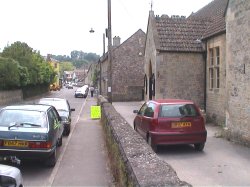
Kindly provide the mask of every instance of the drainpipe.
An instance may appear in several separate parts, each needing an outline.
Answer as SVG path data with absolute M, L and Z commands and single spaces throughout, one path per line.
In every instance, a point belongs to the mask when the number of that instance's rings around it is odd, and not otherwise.
M 204 84 L 204 110 L 206 114 L 207 99 L 206 96 L 207 98 L 207 42 L 205 42 L 205 48 L 206 46 L 205 50 L 205 54 L 204 52 L 203 57 L 205 60 L 205 70 L 204 77 L 205 75 Z

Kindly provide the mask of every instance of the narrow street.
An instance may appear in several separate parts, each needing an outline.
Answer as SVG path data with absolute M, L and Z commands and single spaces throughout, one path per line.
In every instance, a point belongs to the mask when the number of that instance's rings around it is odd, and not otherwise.
M 74 89 L 70 89 L 64 88 L 59 91 L 53 91 L 43 97 L 52 97 L 67 98 L 72 108 L 76 108 L 72 114 L 71 135 L 63 137 L 63 145 L 59 148 L 58 159 L 55 168 L 47 168 L 41 163 L 33 161 L 27 162 L 22 162 L 20 167 L 19 167 L 23 175 L 24 182 L 24 186 L 112 186 L 113 179 L 108 166 L 108 160 L 102 128 L 99 120 L 92 120 L 90 117 L 90 105 L 96 105 L 96 98 L 91 98 L 89 94 L 86 99 L 82 98 L 74 98 L 74 92 L 76 88 L 75 86 Z M 31 103 L 36 102 L 36 100 L 25 101 Z

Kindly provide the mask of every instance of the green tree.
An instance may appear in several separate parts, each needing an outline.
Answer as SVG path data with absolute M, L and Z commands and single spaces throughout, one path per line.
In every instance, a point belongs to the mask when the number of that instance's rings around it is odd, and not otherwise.
M 73 61 L 72 64 L 78 69 L 82 67 L 84 66 L 82 65 L 87 65 L 88 63 L 88 62 L 84 60 L 79 60 L 81 61 Z
M 72 62 L 61 62 L 60 65 L 59 69 L 60 75 L 63 75 L 64 71 L 73 71 L 74 70 L 74 66 L 73 66 Z
M 20 86 L 20 82 L 19 71 L 18 66 L 19 66 L 18 62 L 17 62 L 12 59 L 8 58 L 4 58 L 0 57 L 0 89 L 3 90 L 8 89 L 12 89 Z
M 2 53 L 2 56 L 7 58 L 11 58 L 15 60 L 19 63 L 18 68 L 19 71 L 20 85 L 23 86 L 43 84 L 48 84 L 54 79 L 55 73 L 49 63 L 46 62 L 44 58 L 40 55 L 40 53 L 35 51 L 25 43 L 19 42 L 19 41 L 14 43 L 9 46 L 5 47 Z

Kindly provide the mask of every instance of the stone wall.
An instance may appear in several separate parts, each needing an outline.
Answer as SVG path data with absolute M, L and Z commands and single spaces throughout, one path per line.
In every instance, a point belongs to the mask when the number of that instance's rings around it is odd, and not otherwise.
M 226 15 L 227 31 L 226 35 L 227 41 L 227 93 L 226 120 L 226 126 L 228 130 L 225 133 L 228 138 L 234 141 L 242 143 L 246 145 L 250 146 L 250 81 L 250 20 L 249 22 L 250 14 L 250 0 L 230 0 L 228 5 L 228 9 Z
M 225 94 L 226 96 L 226 34 L 223 34 L 212 38 L 207 41 L 207 62 L 206 77 L 207 81 L 206 88 L 207 92 L 206 93 L 206 114 L 208 122 L 212 122 L 218 125 L 224 126 L 225 125 L 225 121 L 226 115 L 225 116 L 226 99 Z M 219 47 L 220 51 L 220 67 L 219 65 L 220 71 L 220 87 L 218 88 L 210 88 L 209 80 L 209 76 L 210 58 L 209 49 L 213 49 L 217 47 Z M 214 64 L 215 62 L 215 57 L 214 59 Z
M 19 102 L 23 100 L 23 95 L 22 90 L 12 90 L 10 91 L 0 91 L 0 105 L 7 105 L 13 103 Z
M 205 59 L 201 53 L 174 53 L 166 52 L 158 55 L 158 60 L 156 63 L 157 65 L 155 74 L 156 76 L 156 94 L 155 98 L 172 98 L 185 99 L 192 100 L 204 110 L 204 97 L 205 75 L 204 77 L 205 69 Z
M 129 38 L 123 43 L 115 49 L 113 50 L 112 57 L 112 101 L 138 101 L 142 100 L 141 92 L 143 87 L 144 73 L 144 52 L 145 34 L 142 30 L 138 30 L 136 33 Z
M 113 106 L 109 103 L 100 95 L 98 99 L 98 104 L 101 105 L 102 116 L 101 120 L 105 132 L 106 140 L 111 166 L 111 168 L 117 184 L 117 186 L 192 186 L 185 182 L 181 181 L 178 177 L 176 173 L 171 166 L 162 160 L 155 154 L 151 148 L 142 137 L 135 132 L 123 117 L 115 110 Z

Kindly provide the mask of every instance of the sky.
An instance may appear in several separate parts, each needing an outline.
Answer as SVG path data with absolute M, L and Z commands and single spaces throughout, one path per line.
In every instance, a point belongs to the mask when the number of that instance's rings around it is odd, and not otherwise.
M 70 56 L 70 52 L 74 50 L 82 51 L 88 53 L 95 53 L 102 56 L 103 50 L 103 35 L 108 25 L 108 11 L 107 0 L 0 0 L 0 52 L 5 47 L 17 41 L 25 42 L 33 49 L 40 52 L 40 54 L 46 56 L 47 54 L 60 55 L 66 55 Z M 213 0 L 111 0 L 111 23 L 112 37 L 119 36 L 122 43 L 141 28 L 146 33 L 149 12 L 151 9 L 151 4 L 155 15 L 160 15 L 165 14 L 170 15 L 180 15 L 188 17 L 191 13 L 197 11 Z M 107 51 L 108 41 L 106 37 L 105 42 L 105 50 Z M 96 32 L 90 33 L 91 28 Z

